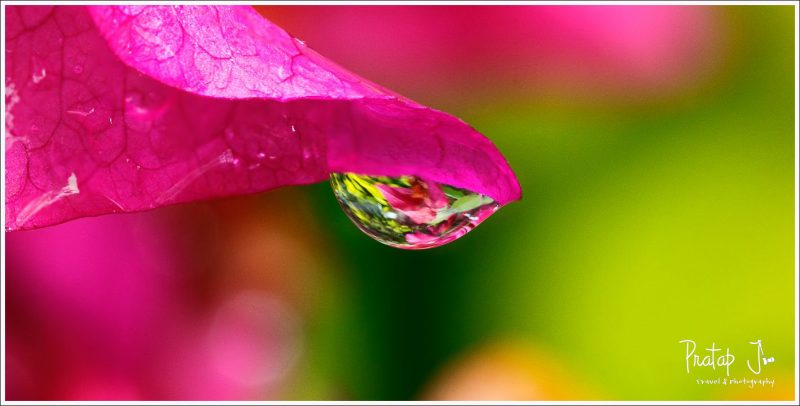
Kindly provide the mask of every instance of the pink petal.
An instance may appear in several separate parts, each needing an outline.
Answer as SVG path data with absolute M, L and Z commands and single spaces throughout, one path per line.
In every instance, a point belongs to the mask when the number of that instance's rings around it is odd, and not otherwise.
M 488 195 L 503 205 L 520 197 L 519 185 L 505 159 L 488 139 L 456 118 L 401 97 L 364 80 L 327 61 L 247 7 L 15 6 L 7 7 L 6 49 L 6 230 L 41 227 L 83 216 L 143 210 L 193 200 L 260 192 L 286 185 L 305 184 L 326 180 L 330 172 L 351 172 L 388 176 L 415 175 Z

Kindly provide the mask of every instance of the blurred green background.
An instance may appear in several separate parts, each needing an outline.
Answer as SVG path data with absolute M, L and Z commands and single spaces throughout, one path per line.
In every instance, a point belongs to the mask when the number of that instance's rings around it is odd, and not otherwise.
M 729 52 L 709 82 L 667 99 L 613 102 L 553 92 L 544 95 L 509 89 L 487 88 L 455 100 L 417 92 L 409 95 L 462 118 L 491 138 L 513 166 L 522 186 L 524 199 L 508 206 L 463 239 L 431 251 L 407 252 L 385 247 L 362 235 L 341 212 L 326 183 L 307 188 L 321 232 L 330 236 L 332 258 L 341 268 L 326 277 L 327 288 L 309 338 L 322 346 L 305 361 L 306 374 L 316 385 L 299 385 L 293 393 L 298 398 L 328 397 L 329 391 L 360 399 L 417 399 L 448 361 L 494 341 L 518 340 L 552 354 L 572 372 L 568 382 L 547 382 L 591 391 L 590 399 L 672 399 L 791 398 L 794 386 L 794 124 L 793 7 L 729 7 L 716 11 L 727 27 Z M 744 361 L 755 352 L 749 342 L 761 338 L 767 355 L 777 359 L 761 375 L 776 378 L 776 388 L 759 392 L 695 384 L 695 379 L 721 375 L 704 367 L 685 372 L 683 339 L 694 339 L 700 347 L 729 347 L 737 357 L 731 377 L 749 375 Z

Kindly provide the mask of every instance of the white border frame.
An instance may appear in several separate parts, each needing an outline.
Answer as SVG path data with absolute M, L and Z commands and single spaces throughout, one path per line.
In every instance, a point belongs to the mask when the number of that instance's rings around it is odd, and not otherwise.
M 800 74 L 798 67 L 798 40 L 800 32 L 798 25 L 800 5 L 793 1 L 542 1 L 538 2 L 524 1 L 306 1 L 148 1 L 147 4 L 166 5 L 183 4 L 206 5 L 218 4 L 265 5 L 466 5 L 682 5 L 686 6 L 703 5 L 785 5 L 794 6 L 795 14 L 794 26 L 795 44 L 794 50 L 795 74 L 794 98 L 795 104 L 795 175 L 794 179 L 795 187 L 795 321 L 795 380 L 794 401 L 607 401 L 496 401 L 486 402 L 464 401 L 265 401 L 50 401 L 6 401 L 5 382 L 5 322 L 6 318 L 5 293 L 5 230 L 0 236 L 2 259 L 0 266 L 0 280 L 2 307 L 0 318 L 0 357 L 2 364 L 0 387 L 0 400 L 3 404 L 16 405 L 137 405 L 141 404 L 164 405 L 188 404 L 193 405 L 217 405 L 221 404 L 242 405 L 314 404 L 321 405 L 379 404 L 400 405 L 410 404 L 433 405 L 469 405 L 478 404 L 493 405 L 562 404 L 617 405 L 642 404 L 655 405 L 688 404 L 714 405 L 747 404 L 763 405 L 794 404 L 799 400 L 798 370 L 799 361 L 797 329 L 800 302 L 798 294 L 798 269 L 800 262 L 797 245 L 800 228 L 798 218 L 798 179 L 800 175 L 800 161 L 798 157 L 798 127 L 800 123 L 798 116 L 798 108 L 800 100 L 798 89 L 798 78 Z M 60 5 L 98 5 L 127 3 L 123 1 L 72 1 L 50 2 L 24 1 L 7 1 L 2 3 L 2 22 L 0 26 L 1 55 L 5 55 L 5 5 L 41 5 L 49 3 L 56 3 Z M 5 175 L 0 180 L 0 198 L 5 202 Z M 0 206 L 0 215 L 5 229 L 5 203 Z M 5 63 L 0 63 L 0 76 L 5 77 Z M 2 112 L 6 109 L 4 86 L 2 102 Z M 0 120 L 0 126 L 5 129 L 5 113 Z M 5 135 L 0 140 L 0 145 L 5 152 Z M 5 165 L 2 170 L 5 174 Z

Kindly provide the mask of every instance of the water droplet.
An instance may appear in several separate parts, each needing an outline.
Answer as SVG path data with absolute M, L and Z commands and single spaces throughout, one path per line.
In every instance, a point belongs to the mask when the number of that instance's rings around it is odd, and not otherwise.
M 83 66 L 79 64 L 77 64 L 73 66 L 73 71 L 74 73 L 79 75 L 80 74 L 83 72 Z
M 47 75 L 45 68 L 42 68 L 37 71 L 36 70 L 32 73 L 32 77 L 31 77 L 34 84 L 37 84 L 43 80 Z
M 498 209 L 500 205 L 487 196 L 427 180 L 414 176 L 388 177 L 359 175 L 350 173 L 332 173 L 331 180 L 334 194 L 345 212 L 358 228 L 374 239 L 384 244 L 403 249 L 423 249 L 437 247 L 456 240 L 474 228 Z
M 257 155 L 257 158 L 260 159 L 264 159 L 266 156 L 267 155 L 263 152 L 259 152 Z

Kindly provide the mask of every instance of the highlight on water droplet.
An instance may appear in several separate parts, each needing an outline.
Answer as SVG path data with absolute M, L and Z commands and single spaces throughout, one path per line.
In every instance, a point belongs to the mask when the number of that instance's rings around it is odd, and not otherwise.
M 32 74 L 31 78 L 34 84 L 37 84 L 46 78 L 47 74 L 46 69 L 42 67 L 41 69 L 35 70 Z
M 335 195 L 344 211 L 357 227 L 374 239 L 384 244 L 397 248 L 414 250 L 432 248 L 454 241 L 467 233 L 496 211 L 501 206 L 488 196 L 413 176 L 390 177 L 361 175 L 350 173 L 331 173 L 331 184 Z

